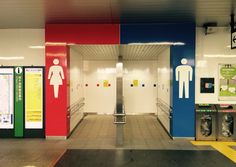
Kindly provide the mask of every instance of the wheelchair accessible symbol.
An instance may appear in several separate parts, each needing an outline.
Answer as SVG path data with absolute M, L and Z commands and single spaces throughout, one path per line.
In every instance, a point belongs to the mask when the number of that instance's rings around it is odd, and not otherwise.
M 179 81 L 179 98 L 183 98 L 183 91 L 185 94 L 185 98 L 189 98 L 189 82 L 192 81 L 192 76 L 193 70 L 191 66 L 186 64 L 188 63 L 188 62 L 186 58 L 183 58 L 181 61 L 181 63 L 182 65 L 177 66 L 175 70 L 176 77 L 176 81 Z

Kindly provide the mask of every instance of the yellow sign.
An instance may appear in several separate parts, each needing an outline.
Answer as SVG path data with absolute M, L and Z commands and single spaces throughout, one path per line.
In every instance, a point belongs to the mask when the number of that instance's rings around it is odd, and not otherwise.
M 133 85 L 134 87 L 138 87 L 139 83 L 139 81 L 137 80 L 133 80 Z
M 108 80 L 104 80 L 103 83 L 103 87 L 109 87 L 109 81 Z
M 43 112 L 43 83 L 42 78 L 43 80 L 42 73 L 42 69 L 29 68 L 25 73 L 25 85 L 26 105 L 26 112 L 25 114 L 26 128 L 42 128 Z

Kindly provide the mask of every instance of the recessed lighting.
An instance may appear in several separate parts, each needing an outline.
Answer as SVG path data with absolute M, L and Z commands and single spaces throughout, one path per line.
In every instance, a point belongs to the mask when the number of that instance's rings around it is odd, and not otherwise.
M 65 46 L 67 44 L 63 42 L 46 42 L 45 45 L 54 46 Z
M 45 49 L 45 46 L 29 46 L 30 49 Z
M 0 60 L 20 60 L 24 59 L 24 57 L 0 57 Z
M 232 58 L 236 57 L 236 55 L 225 55 L 221 54 L 223 55 L 211 54 L 205 54 L 204 57 L 215 58 L 215 57 L 224 58 Z
M 174 45 L 175 46 L 176 45 L 181 46 L 186 44 L 182 42 L 151 42 L 149 43 L 130 43 L 127 45 Z
M 66 45 L 73 46 L 77 44 L 74 43 L 69 43 Z

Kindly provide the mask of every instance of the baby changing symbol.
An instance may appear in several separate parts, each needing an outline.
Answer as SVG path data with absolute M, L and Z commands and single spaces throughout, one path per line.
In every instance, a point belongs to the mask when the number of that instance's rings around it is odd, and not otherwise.
M 183 98 L 183 91 L 185 94 L 185 98 L 189 98 L 189 82 L 192 81 L 192 75 L 193 71 L 191 66 L 186 64 L 188 63 L 188 62 L 186 58 L 183 58 L 181 61 L 181 63 L 182 65 L 177 66 L 175 70 L 176 77 L 176 81 L 179 81 L 179 98 Z
M 48 78 L 50 81 L 50 85 L 52 85 L 54 89 L 54 98 L 58 98 L 59 90 L 59 85 L 63 85 L 63 81 L 64 77 L 63 68 L 59 65 L 57 64 L 59 64 L 59 60 L 58 59 L 54 59 L 53 62 L 54 66 L 53 64 L 49 69 Z

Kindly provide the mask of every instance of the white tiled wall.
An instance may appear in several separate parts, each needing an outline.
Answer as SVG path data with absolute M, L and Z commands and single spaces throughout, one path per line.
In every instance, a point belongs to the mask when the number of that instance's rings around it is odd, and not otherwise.
M 123 86 L 123 90 L 125 109 L 127 114 L 132 114 L 155 113 L 156 109 L 157 87 L 152 86 L 157 83 L 157 62 L 151 61 L 126 61 L 123 66 L 124 68 Z M 89 86 L 84 88 L 86 106 L 85 107 L 85 112 L 95 112 L 99 114 L 113 114 L 115 108 L 116 102 L 116 61 L 88 61 L 84 63 L 86 67 L 85 70 L 84 81 L 84 85 L 87 84 Z M 139 83 L 138 87 L 133 87 L 129 86 L 133 83 L 133 80 L 138 80 Z M 103 84 L 104 80 L 108 80 L 111 85 L 110 87 L 104 87 Z M 142 87 L 142 84 L 145 84 L 145 87 Z M 99 87 L 96 85 L 99 84 Z

